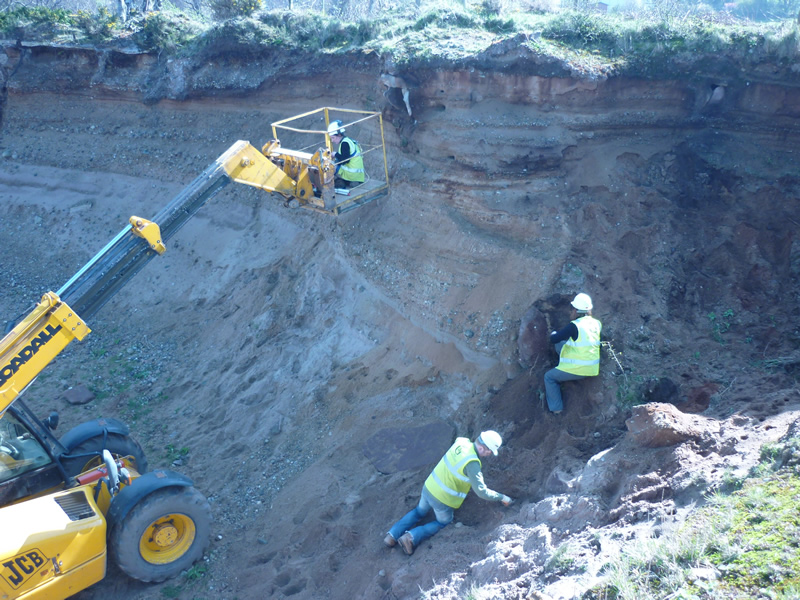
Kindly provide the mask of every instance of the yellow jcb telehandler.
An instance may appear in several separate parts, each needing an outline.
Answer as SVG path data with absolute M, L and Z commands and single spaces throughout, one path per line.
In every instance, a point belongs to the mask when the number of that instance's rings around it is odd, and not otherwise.
M 58 439 L 54 433 L 59 421 L 56 412 L 41 420 L 18 398 L 38 375 L 72 340 L 81 340 L 91 332 L 86 322 L 154 257 L 165 252 L 167 241 L 209 200 L 232 180 L 279 194 L 288 202 L 334 215 L 388 193 L 388 181 L 375 181 L 342 195 L 333 186 L 336 165 L 332 162 L 327 127 L 332 109 L 326 108 L 298 117 L 324 122 L 321 129 L 293 127 L 293 133 L 323 135 L 325 146 L 310 154 L 302 150 L 282 150 L 277 137 L 260 152 L 247 142 L 237 141 L 151 220 L 132 215 L 128 224 L 56 292 L 47 292 L 28 314 L 9 323 L 8 333 L 0 340 L 0 600 L 56 600 L 66 598 L 104 578 L 108 554 L 128 576 L 147 582 L 163 581 L 180 573 L 202 557 L 210 536 L 210 509 L 206 500 L 186 475 L 164 469 L 149 471 L 143 450 L 124 423 L 113 418 L 96 419 L 77 426 Z M 380 119 L 379 113 L 365 113 L 361 119 Z

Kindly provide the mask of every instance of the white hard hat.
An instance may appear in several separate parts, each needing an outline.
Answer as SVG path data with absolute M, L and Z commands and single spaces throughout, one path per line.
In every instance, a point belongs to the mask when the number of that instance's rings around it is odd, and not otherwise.
M 328 127 L 327 131 L 329 135 L 334 135 L 338 134 L 343 135 L 345 130 L 342 126 L 342 121 L 336 120 L 330 123 Z
M 588 294 L 584 293 L 578 293 L 570 304 L 577 310 L 580 311 L 588 311 L 592 310 L 593 306 L 591 298 Z
M 500 447 L 502 444 L 502 438 L 498 433 L 492 430 L 488 430 L 481 433 L 478 439 L 478 442 L 485 446 L 496 456 Z

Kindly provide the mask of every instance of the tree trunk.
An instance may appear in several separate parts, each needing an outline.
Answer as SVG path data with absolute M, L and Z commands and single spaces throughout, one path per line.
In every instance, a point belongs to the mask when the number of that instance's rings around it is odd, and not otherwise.
M 125 23 L 128 18 L 128 8 L 125 0 L 117 0 L 117 7 L 116 15 L 120 18 L 121 22 Z

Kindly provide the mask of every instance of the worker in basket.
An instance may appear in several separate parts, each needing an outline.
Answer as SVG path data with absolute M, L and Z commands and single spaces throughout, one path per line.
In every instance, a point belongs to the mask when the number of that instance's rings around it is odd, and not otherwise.
M 328 127 L 328 133 L 334 149 L 334 160 L 336 167 L 334 186 L 338 189 L 349 189 L 365 182 L 365 174 L 362 151 L 358 143 L 345 135 L 345 129 L 340 119 L 330 123 Z

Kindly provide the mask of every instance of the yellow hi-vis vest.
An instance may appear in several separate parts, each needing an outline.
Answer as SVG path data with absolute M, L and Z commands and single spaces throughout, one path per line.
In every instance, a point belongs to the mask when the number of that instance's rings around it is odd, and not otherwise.
M 351 149 L 351 156 L 348 161 L 340 165 L 337 174 L 340 178 L 348 181 L 361 182 L 365 182 L 365 174 L 362 154 L 361 149 L 357 142 L 348 137 L 344 137 L 340 142 L 340 148 L 343 142 L 347 142 Z
M 437 499 L 446 505 L 455 509 L 460 507 L 472 486 L 464 470 L 469 462 L 476 461 L 481 464 L 473 442 L 467 438 L 458 438 L 436 466 L 425 482 L 425 488 Z
M 562 348 L 557 369 L 571 374 L 583 376 L 595 376 L 599 374 L 601 322 L 589 315 L 587 315 L 572 322 L 577 326 L 578 332 L 577 340 L 568 339 Z

